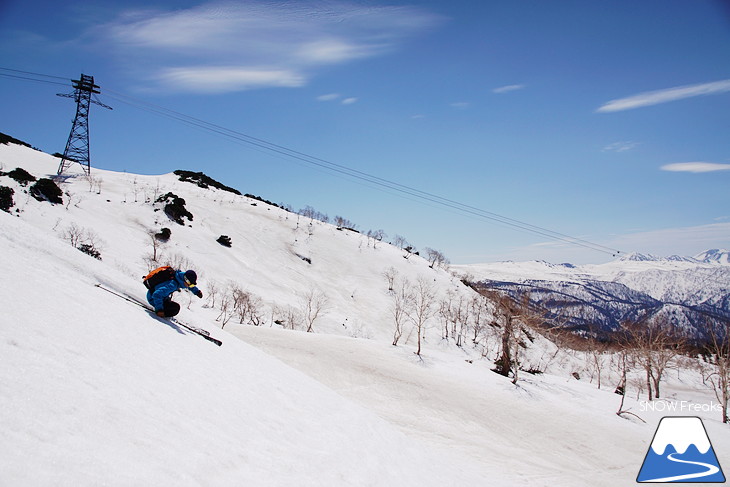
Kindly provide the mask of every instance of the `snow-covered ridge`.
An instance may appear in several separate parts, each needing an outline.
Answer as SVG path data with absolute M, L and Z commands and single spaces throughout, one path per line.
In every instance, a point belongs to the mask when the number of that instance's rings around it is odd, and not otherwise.
M 309 219 L 251 198 L 212 188 L 204 189 L 170 174 L 155 176 L 134 175 L 94 169 L 92 175 L 99 184 L 89 184 L 82 175 L 68 179 L 62 185 L 65 192 L 63 206 L 36 201 L 21 187 L 8 177 L 0 177 L 0 185 L 15 186 L 15 205 L 10 211 L 34 226 L 50 231 L 62 239 L 72 225 L 94 234 L 100 245 L 102 259 L 121 269 L 130 277 L 137 278 L 148 273 L 148 257 L 153 251 L 150 234 L 166 227 L 171 229 L 171 238 L 158 251 L 196 270 L 206 285 L 215 284 L 220 291 L 228 285 L 235 285 L 261 298 L 267 308 L 297 306 L 300 299 L 312 290 L 326 293 L 328 313 L 323 313 L 315 325 L 315 330 L 342 335 L 383 338 L 392 336 L 390 325 L 388 283 L 383 273 L 392 267 L 399 277 L 414 282 L 421 278 L 430 279 L 442 294 L 451 289 L 463 293 L 471 292 L 444 269 L 429 269 L 429 263 L 419 256 L 404 258 L 404 251 L 354 232 L 337 230 L 335 226 Z M 0 145 L 0 162 L 5 172 L 21 166 L 38 178 L 55 174 L 58 160 L 49 155 L 17 145 Z M 153 201 L 169 191 L 183 198 L 194 220 L 179 225 L 170 220 Z M 227 248 L 216 242 L 222 234 L 231 238 L 232 248 Z M 374 297 L 369 295 L 371 289 L 380 290 Z M 74 164 L 70 169 L 80 172 L 80 166 Z
M 573 282 L 579 283 L 589 281 L 620 282 L 635 290 L 644 292 L 657 299 L 666 299 L 670 289 L 673 293 L 670 299 L 682 300 L 700 294 L 706 295 L 730 290 L 730 266 L 727 262 L 728 250 L 707 250 L 694 257 L 659 257 L 633 253 L 605 264 L 574 265 L 568 263 L 554 264 L 542 261 L 514 262 L 501 262 L 455 266 L 461 273 L 472 276 L 477 281 L 483 280 L 517 282 L 533 280 Z
M 695 259 L 701 262 L 710 263 L 717 263 L 725 265 L 730 265 L 730 250 L 722 249 L 710 249 L 695 256 L 694 259 Z
M 655 316 L 668 321 L 686 333 L 693 334 L 704 313 L 730 317 L 730 267 L 727 263 L 728 250 L 707 250 L 694 257 L 660 257 L 634 253 L 604 264 L 592 265 L 553 264 L 542 261 L 489 263 L 454 267 L 473 281 L 506 290 L 516 295 L 528 291 L 534 301 L 548 307 L 557 316 L 568 317 L 572 326 L 582 327 L 597 326 L 606 330 L 614 330 L 622 321 L 642 319 Z M 633 293 L 629 300 L 627 290 Z M 561 303 L 558 307 L 550 303 Z
M 723 249 L 710 249 L 691 257 L 685 256 L 673 255 L 666 257 L 657 256 L 650 254 L 643 254 L 635 252 L 622 256 L 617 260 L 621 261 L 652 262 L 681 262 L 698 263 L 713 264 L 730 265 L 730 251 Z

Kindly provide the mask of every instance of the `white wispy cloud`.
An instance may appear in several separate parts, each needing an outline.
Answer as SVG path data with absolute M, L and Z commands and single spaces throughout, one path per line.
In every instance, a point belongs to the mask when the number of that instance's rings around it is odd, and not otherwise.
M 523 84 L 514 84 L 512 85 L 508 85 L 496 88 L 491 91 L 496 94 L 501 94 L 510 92 L 524 89 L 527 86 Z
M 692 97 L 722 93 L 730 91 L 730 79 L 727 80 L 683 86 L 660 90 L 645 92 L 624 98 L 613 100 L 606 103 L 597 109 L 597 112 L 613 112 L 633 109 L 648 106 L 665 103 Z
M 341 95 L 337 93 L 329 93 L 331 94 L 326 94 L 318 96 L 317 99 L 319 101 L 324 102 L 337 100 Z
M 339 103 L 343 105 L 350 105 L 356 103 L 359 99 L 356 97 L 348 97 L 344 98 L 338 93 L 329 93 L 331 94 L 326 94 L 318 96 L 317 100 L 321 102 L 331 102 L 339 100 Z
M 192 66 L 191 67 L 162 69 L 156 78 L 165 85 L 174 86 L 181 90 L 202 93 L 221 93 L 265 87 L 298 87 L 305 84 L 305 79 L 298 73 L 286 70 L 224 67 Z
M 724 171 L 730 170 L 730 164 L 726 164 L 705 162 L 685 162 L 683 163 L 673 163 L 662 166 L 661 169 L 665 171 L 680 172 L 703 173 L 707 172 Z
M 620 141 L 608 145 L 603 148 L 603 152 L 623 152 L 628 151 L 633 149 L 639 145 L 639 143 L 630 141 Z
M 172 10 L 127 10 L 107 24 L 93 28 L 85 35 L 85 39 L 113 54 L 120 62 L 139 70 L 135 74 L 146 73 L 148 79 L 156 81 L 159 88 L 199 92 L 219 92 L 243 90 L 267 86 L 278 87 L 296 87 L 307 83 L 321 67 L 346 63 L 387 53 L 397 48 L 404 39 L 422 32 L 438 24 L 442 18 L 421 8 L 365 5 L 353 2 L 266 2 L 262 0 L 243 2 L 212 1 L 191 8 Z

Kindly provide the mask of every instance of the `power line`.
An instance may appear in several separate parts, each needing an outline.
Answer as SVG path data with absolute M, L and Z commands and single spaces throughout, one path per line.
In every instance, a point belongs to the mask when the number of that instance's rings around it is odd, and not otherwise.
M 72 78 L 48 75 L 44 74 L 25 71 L 18 70 L 14 69 L 0 67 L 0 70 L 4 71 L 8 71 L 23 74 L 37 76 L 41 77 L 57 79 L 68 81 Z
M 594 250 L 615 255 L 620 251 L 582 239 L 541 227 L 485 210 L 409 186 L 373 175 L 307 154 L 276 144 L 209 122 L 169 109 L 127 96 L 114 90 L 106 89 L 105 93 L 110 97 L 144 110 L 222 135 L 276 153 L 337 173 L 344 175 L 445 207 L 453 209 L 469 215 L 497 222 L 525 231 L 537 234 L 549 238 L 562 241 Z
M 30 81 L 39 82 L 58 85 L 67 86 L 69 83 L 62 83 L 54 81 L 38 79 L 29 77 L 9 74 L 4 73 L 0 73 L 0 77 Z
M 382 189 L 387 190 L 456 211 L 468 216 L 499 223 L 520 230 L 614 256 L 621 251 L 609 247 L 502 215 L 390 180 L 301 152 L 258 138 L 157 105 L 134 98 L 117 91 L 105 89 L 106 96 L 136 108 L 183 123 L 192 127 L 211 132 L 236 141 L 316 167 L 337 175 L 367 183 Z M 0 69 L 28 75 L 60 79 L 66 78 L 3 68 Z M 34 81 L 49 81 L 10 75 L 5 76 Z

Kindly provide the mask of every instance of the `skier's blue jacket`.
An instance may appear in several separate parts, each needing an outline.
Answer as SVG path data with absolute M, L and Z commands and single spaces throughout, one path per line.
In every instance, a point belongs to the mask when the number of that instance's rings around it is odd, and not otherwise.
M 175 272 L 175 278 L 157 285 L 154 291 L 148 289 L 147 296 L 148 302 L 153 306 L 155 311 L 160 311 L 164 309 L 163 301 L 173 293 L 181 289 L 187 289 L 196 295 L 200 292 L 197 287 L 188 287 L 185 283 L 185 273 L 179 270 Z

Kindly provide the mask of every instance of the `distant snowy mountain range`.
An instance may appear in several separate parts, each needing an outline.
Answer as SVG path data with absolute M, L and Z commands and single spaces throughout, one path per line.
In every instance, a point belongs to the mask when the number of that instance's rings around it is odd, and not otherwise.
M 702 320 L 708 317 L 730 318 L 730 251 L 723 249 L 711 249 L 691 257 L 672 256 L 664 257 L 635 253 L 626 255 L 610 263 L 595 265 L 552 264 L 542 261 L 520 262 L 503 262 L 477 265 L 457 266 L 458 271 L 483 287 L 503 290 L 514 296 L 529 293 L 532 304 L 547 312 L 549 317 L 556 322 L 573 329 L 608 331 L 616 330 L 623 321 L 631 320 L 662 319 L 686 333 L 694 334 Z
M 692 257 L 674 255 L 667 257 L 660 257 L 650 254 L 633 253 L 623 256 L 618 260 L 625 261 L 658 262 L 668 261 L 666 262 L 687 262 L 694 263 L 717 264 L 730 265 L 730 251 L 723 249 L 711 249 L 700 253 Z

